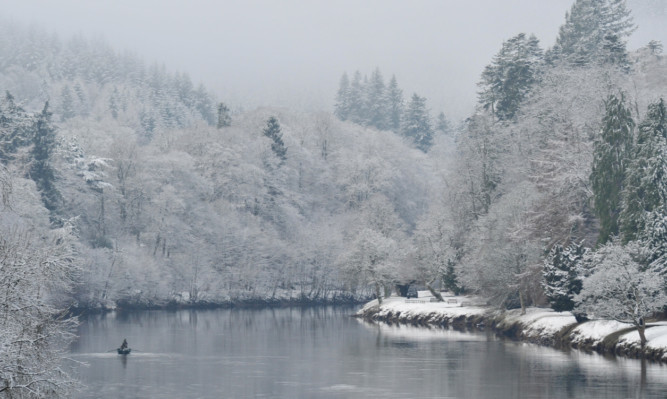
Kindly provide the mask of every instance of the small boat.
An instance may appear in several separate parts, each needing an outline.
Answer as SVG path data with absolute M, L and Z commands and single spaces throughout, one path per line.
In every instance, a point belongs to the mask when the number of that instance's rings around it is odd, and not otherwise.
M 131 350 L 131 348 L 127 348 L 121 349 L 122 348 L 117 348 L 117 353 L 120 355 L 126 355 L 130 354 Z

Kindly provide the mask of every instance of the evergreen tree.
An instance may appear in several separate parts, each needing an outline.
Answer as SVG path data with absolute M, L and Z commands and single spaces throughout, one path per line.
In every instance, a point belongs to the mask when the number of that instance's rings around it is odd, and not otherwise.
M 444 112 L 440 112 L 438 115 L 435 128 L 437 132 L 438 131 L 445 135 L 446 135 L 450 134 L 451 130 L 451 128 L 450 124 L 445 115 Z
M 220 129 L 226 127 L 231 126 L 231 117 L 229 108 L 222 102 L 218 104 L 217 111 L 217 128 Z
M 119 113 L 119 95 L 118 91 L 116 87 L 115 86 L 109 98 L 109 109 L 113 118 L 117 120 Z
M 600 136 L 594 143 L 594 156 L 592 170 L 590 177 L 594 198 L 594 209 L 600 221 L 599 243 L 604 244 L 611 238 L 619 233 L 618 219 L 621 208 L 621 195 L 623 188 L 627 164 L 631 155 L 634 124 L 631 115 L 631 111 L 624 106 L 624 96 L 619 97 L 612 95 L 605 101 L 606 112 L 602 121 L 602 128 Z
M 33 122 L 32 118 L 20 107 L 15 103 L 12 95 L 7 91 L 4 100 L 0 101 L 0 162 L 6 164 L 15 157 L 13 155 L 19 147 L 29 144 L 31 137 L 30 132 Z
M 71 90 L 69 85 L 65 85 L 61 91 L 60 114 L 62 122 L 70 119 L 75 116 L 75 112 L 74 101 Z
M 388 126 L 387 119 L 387 109 L 388 111 L 385 83 L 379 68 L 376 68 L 373 72 L 370 79 L 365 88 L 366 116 L 365 125 L 372 126 L 380 130 L 386 130 Z
M 456 295 L 459 295 L 462 291 L 460 284 L 456 275 L 455 268 L 455 263 L 452 259 L 448 259 L 444 275 L 442 276 L 443 286 L 446 290 L 450 291 Z
M 346 72 L 344 72 L 340 80 L 338 92 L 337 92 L 335 108 L 334 113 L 339 119 L 343 121 L 347 120 L 350 116 L 352 111 L 351 108 L 351 91 L 350 84 L 348 76 Z
M 647 47 L 653 56 L 654 55 L 659 56 L 663 51 L 663 46 L 661 42 L 655 40 L 651 40 L 647 45 Z
M 649 105 L 647 115 L 638 128 L 637 138 L 633 150 L 632 158 L 627 168 L 620 221 L 624 242 L 632 241 L 646 229 L 645 220 L 647 213 L 655 212 L 665 208 L 667 201 L 667 112 L 664 101 L 661 99 L 656 103 Z M 651 216 L 651 220 L 657 219 Z
M 625 45 L 625 43 L 621 41 L 617 35 L 611 34 L 605 36 L 602 46 L 603 51 L 601 55 L 601 62 L 605 64 L 615 65 L 624 71 L 628 71 L 630 67 L 630 63 Z
M 281 165 L 287 158 L 286 154 L 287 150 L 282 139 L 282 134 L 280 125 L 276 117 L 271 116 L 267 121 L 267 125 L 263 132 L 265 136 L 272 140 L 271 148 L 275 155 L 280 159 Z
M 429 113 L 426 107 L 426 99 L 414 93 L 405 112 L 403 119 L 402 135 L 412 140 L 416 147 L 426 153 L 432 144 L 433 134 Z
M 364 97 L 364 86 L 360 72 L 356 71 L 350 84 L 349 101 L 349 115 L 348 119 L 353 122 L 359 124 L 363 124 L 366 119 L 366 113 Z
M 508 120 L 513 119 L 521 103 L 527 95 L 530 89 L 536 82 L 538 78 L 538 72 L 543 59 L 543 53 L 535 36 L 527 37 L 522 33 L 504 42 L 500 51 L 493 59 L 492 63 L 485 67 L 478 85 L 481 89 L 479 93 L 479 103 L 488 110 L 500 120 Z
M 592 62 L 603 63 L 613 60 L 623 60 L 626 56 L 620 56 L 619 52 L 626 53 L 624 39 L 629 36 L 635 29 L 630 12 L 626 6 L 625 0 L 576 0 L 566 15 L 566 22 L 560 28 L 555 46 L 550 50 L 547 56 L 550 62 L 565 61 L 575 65 L 586 65 Z M 604 47 L 605 41 L 614 37 L 616 47 L 617 56 L 610 59 Z
M 40 192 L 44 206 L 52 213 L 52 222 L 55 222 L 55 215 L 63 199 L 55 186 L 55 173 L 50 161 L 51 155 L 55 147 L 55 129 L 51 123 L 51 113 L 48 109 L 49 104 L 47 100 L 41 113 L 37 114 L 33 127 L 33 146 L 31 151 L 32 159 L 32 163 L 30 169 L 30 177 L 35 183 Z
M 543 276 L 544 280 L 542 284 L 545 294 L 549 300 L 552 309 L 559 312 L 573 310 L 575 305 L 574 296 L 580 293 L 582 286 L 582 280 L 579 274 L 580 266 L 586 250 L 582 245 L 572 244 L 565 248 L 558 244 L 553 246 L 549 254 L 544 262 Z
M 402 117 L 404 110 L 403 92 L 398 86 L 397 81 L 395 76 L 392 76 L 386 91 L 387 99 L 388 114 L 387 117 L 388 129 L 398 133 L 401 127 Z

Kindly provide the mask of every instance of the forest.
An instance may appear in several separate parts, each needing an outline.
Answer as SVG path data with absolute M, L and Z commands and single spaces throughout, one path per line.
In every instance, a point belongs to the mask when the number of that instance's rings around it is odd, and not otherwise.
M 76 36 L 66 39 L 0 19 L 0 273 L 3 320 L 0 390 L 41 397 L 63 394 L 77 385 L 62 366 L 63 344 L 72 340 L 73 310 L 262 304 L 354 302 L 399 293 L 411 284 L 484 296 L 494 305 L 510 308 L 534 305 L 574 311 L 577 317 L 603 317 L 626 320 L 638 326 L 664 307 L 667 244 L 667 66 L 660 41 L 630 51 L 625 43 L 636 27 L 623 0 L 576 0 L 551 47 L 543 48 L 536 37 L 522 32 L 506 40 L 480 76 L 477 109 L 463 121 L 451 123 L 442 111 L 433 119 L 426 99 L 415 93 L 406 99 L 394 75 L 387 83 L 378 67 L 369 75 L 343 73 L 332 112 L 306 113 L 279 107 L 236 112 L 233 104 L 220 103 L 202 84 L 196 87 L 186 73 L 175 73 L 158 64 L 147 65 L 139 56 L 116 50 L 102 40 Z

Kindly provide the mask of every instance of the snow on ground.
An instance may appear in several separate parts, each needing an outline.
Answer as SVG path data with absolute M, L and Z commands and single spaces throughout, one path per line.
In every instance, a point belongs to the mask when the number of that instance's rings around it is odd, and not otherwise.
M 595 345 L 601 342 L 605 337 L 618 331 L 632 327 L 632 325 L 612 320 L 594 320 L 585 322 L 573 329 L 571 335 L 573 344 L 583 344 L 587 342 Z
M 573 327 L 569 334 L 569 340 L 574 346 L 594 348 L 609 336 L 634 327 L 630 324 L 609 320 L 591 320 L 578 325 L 571 312 L 556 312 L 551 309 L 541 308 L 528 308 L 523 316 L 520 309 L 504 311 L 486 305 L 482 298 L 446 296 L 444 302 L 431 302 L 431 296 L 421 294 L 417 299 L 408 299 L 401 297 L 387 297 L 379 307 L 377 300 L 369 302 L 356 315 L 361 316 L 369 316 L 374 319 L 424 324 L 441 325 L 458 319 L 496 321 L 498 330 L 502 331 L 517 330 L 515 326 L 519 327 L 519 336 L 530 341 L 542 343 L 554 343 L 558 333 L 569 326 Z M 662 360 L 667 361 L 667 322 L 650 323 L 646 330 L 647 350 L 657 352 L 655 358 L 662 356 Z M 639 334 L 633 329 L 619 336 L 617 348 L 630 349 L 639 347 Z M 394 326 L 392 333 L 411 334 L 408 330 Z M 437 334 L 442 332 L 434 329 L 430 334 Z
M 484 306 L 470 306 L 462 307 L 461 304 L 468 302 L 473 303 L 470 298 L 456 297 L 450 297 L 446 298 L 445 302 L 430 302 L 430 297 L 420 297 L 417 299 L 407 299 L 403 297 L 390 297 L 384 299 L 382 305 L 376 314 L 379 319 L 391 314 L 395 315 L 399 313 L 401 320 L 410 321 L 423 316 L 430 315 L 434 321 L 438 316 L 448 318 L 468 317 L 485 314 L 489 309 Z M 359 313 L 360 314 L 378 305 L 377 300 L 373 300 L 364 306 Z
M 526 315 L 521 315 L 521 309 L 512 310 L 505 312 L 503 323 L 507 323 L 511 324 L 518 323 L 524 326 L 523 334 L 529 337 L 535 338 L 542 337 L 552 337 L 565 327 L 576 323 L 575 317 L 569 312 L 556 312 L 551 309 L 539 308 L 535 308 L 531 307 L 526 309 Z

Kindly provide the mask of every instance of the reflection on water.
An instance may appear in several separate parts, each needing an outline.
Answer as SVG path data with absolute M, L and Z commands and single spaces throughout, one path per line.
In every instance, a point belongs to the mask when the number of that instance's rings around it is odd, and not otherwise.
M 253 310 L 157 311 L 92 316 L 82 321 L 79 340 L 72 346 L 72 357 L 89 365 L 80 369 L 80 377 L 87 386 L 80 398 L 449 398 L 663 398 L 667 383 L 666 366 L 627 359 L 610 358 L 573 351 L 568 353 L 538 346 L 500 340 L 484 333 L 459 332 L 445 329 L 371 324 L 351 318 L 352 308 L 329 307 Z M 112 352 L 122 341 L 125 337 L 133 349 L 129 356 L 120 356 Z

